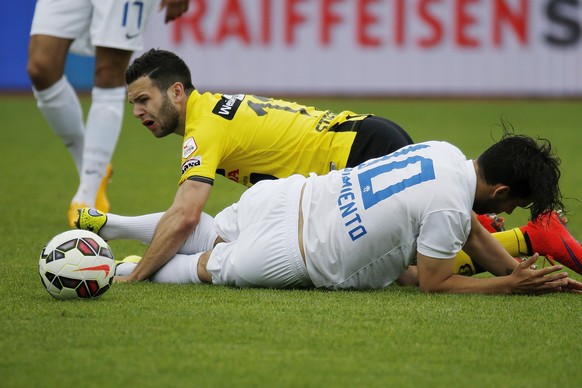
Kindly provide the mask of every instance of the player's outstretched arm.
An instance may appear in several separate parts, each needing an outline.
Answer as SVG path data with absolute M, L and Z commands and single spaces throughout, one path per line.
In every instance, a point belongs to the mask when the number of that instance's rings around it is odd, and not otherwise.
M 453 259 L 440 259 L 428 257 L 417 253 L 419 286 L 422 290 L 427 292 L 450 293 L 508 294 L 539 294 L 564 291 L 565 290 L 577 290 L 579 286 L 569 278 L 567 272 L 560 272 L 563 266 L 554 266 L 536 270 L 530 268 L 538 258 L 537 254 L 525 261 L 518 264 L 510 275 L 488 278 L 475 278 L 452 274 Z
M 208 184 L 194 181 L 186 180 L 179 188 L 173 203 L 160 220 L 155 230 L 153 238 L 142 259 L 132 273 L 126 277 L 116 277 L 115 282 L 136 282 L 146 280 L 173 257 L 195 229 L 200 219 L 202 211 L 211 191 L 212 186 Z

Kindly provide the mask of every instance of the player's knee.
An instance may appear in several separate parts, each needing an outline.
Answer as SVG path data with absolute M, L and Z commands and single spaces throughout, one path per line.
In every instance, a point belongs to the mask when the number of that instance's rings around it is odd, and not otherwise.
M 98 47 L 95 64 L 94 84 L 98 87 L 103 88 L 112 88 L 126 85 L 125 84 L 125 78 L 124 74 L 129 62 L 131 55 L 130 51 Z
M 37 90 L 41 90 L 45 89 L 49 87 L 59 80 L 62 75 L 55 74 L 54 69 L 51 69 L 50 65 L 46 61 L 38 60 L 35 58 L 30 58 L 27 64 L 27 72 L 30 79 L 33 85 Z
M 96 64 L 95 68 L 94 81 L 94 85 L 101 88 L 114 88 L 126 85 L 125 84 L 124 73 L 124 68 L 108 64 Z

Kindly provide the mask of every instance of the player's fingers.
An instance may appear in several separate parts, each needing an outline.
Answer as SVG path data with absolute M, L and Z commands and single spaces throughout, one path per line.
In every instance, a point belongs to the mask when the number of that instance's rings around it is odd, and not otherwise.
M 534 255 L 530 256 L 530 257 L 523 261 L 519 264 L 519 267 L 525 269 L 525 268 L 529 268 L 533 265 L 535 264 L 539 257 L 539 255 L 538 253 L 534 253 Z
M 563 273 L 541 278 L 534 282 L 534 286 L 537 293 L 552 292 L 560 292 L 568 287 L 568 273 Z
M 564 291 L 566 286 L 562 283 L 558 281 L 559 282 L 548 282 L 532 287 L 528 293 L 533 294 L 542 294 L 551 293 L 562 292 Z
M 544 277 L 562 270 L 564 266 L 560 265 L 556 265 L 554 266 L 546 267 L 539 269 L 535 271 L 536 276 L 540 277 Z M 561 277 L 563 277 L 563 274 L 567 275 L 567 273 L 566 273 L 561 273 Z
M 568 287 L 569 289 L 582 291 L 582 283 L 573 279 L 569 277 L 568 280 Z
M 128 277 L 126 276 L 115 276 L 114 279 L 114 283 L 128 283 L 129 281 Z

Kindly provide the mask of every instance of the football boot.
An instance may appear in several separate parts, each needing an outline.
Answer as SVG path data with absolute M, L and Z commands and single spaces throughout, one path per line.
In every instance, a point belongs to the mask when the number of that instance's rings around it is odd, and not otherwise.
M 110 210 L 110 203 L 106 193 L 107 187 L 111 179 L 112 173 L 113 175 L 112 165 L 108 164 L 106 169 L 106 173 L 102 179 L 101 183 L 96 195 L 95 204 L 95 208 L 107 214 Z
M 107 196 L 106 191 L 111 178 L 113 172 L 111 164 L 108 164 L 105 175 L 102 179 L 101 183 L 96 195 L 95 204 L 95 208 L 107 214 L 110 210 L 110 203 Z M 89 207 L 89 204 L 82 202 L 72 202 L 69 207 L 67 214 L 68 221 L 70 228 L 75 228 L 75 223 L 78 218 L 78 211 L 83 208 Z
M 560 212 L 552 211 L 543 214 L 535 220 L 520 228 L 523 234 L 527 244 L 532 253 L 537 253 L 548 258 L 550 262 L 555 261 L 582 275 L 582 245 L 572 235 L 567 228 L 567 220 Z
M 75 228 L 80 229 L 87 230 L 92 232 L 98 234 L 102 227 L 106 224 L 107 220 L 107 215 L 103 212 L 93 208 L 85 207 L 78 210 L 77 217 L 74 223 Z
M 76 228 L 76 222 L 78 218 L 78 214 L 81 209 L 88 207 L 88 204 L 81 202 L 72 202 L 69 207 L 67 214 L 68 221 L 69 227 L 74 228 Z
M 494 213 L 489 213 L 485 214 L 477 215 L 478 220 L 485 228 L 485 229 L 491 233 L 505 231 L 505 221 L 503 217 L 501 217 Z

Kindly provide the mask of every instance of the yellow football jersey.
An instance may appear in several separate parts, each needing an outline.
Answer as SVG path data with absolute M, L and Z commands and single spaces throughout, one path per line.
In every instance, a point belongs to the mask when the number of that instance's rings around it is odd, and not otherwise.
M 347 121 L 358 121 L 368 116 L 345 111 L 338 114 L 286 101 L 241 94 L 232 95 L 204 93 L 193 91 L 188 100 L 182 155 L 182 172 L 180 183 L 189 178 L 212 184 L 217 171 L 232 180 L 249 187 L 258 181 L 267 178 L 281 178 L 296 174 L 307 175 L 311 172 L 322 175 L 333 169 L 344 169 L 356 133 L 338 125 Z

